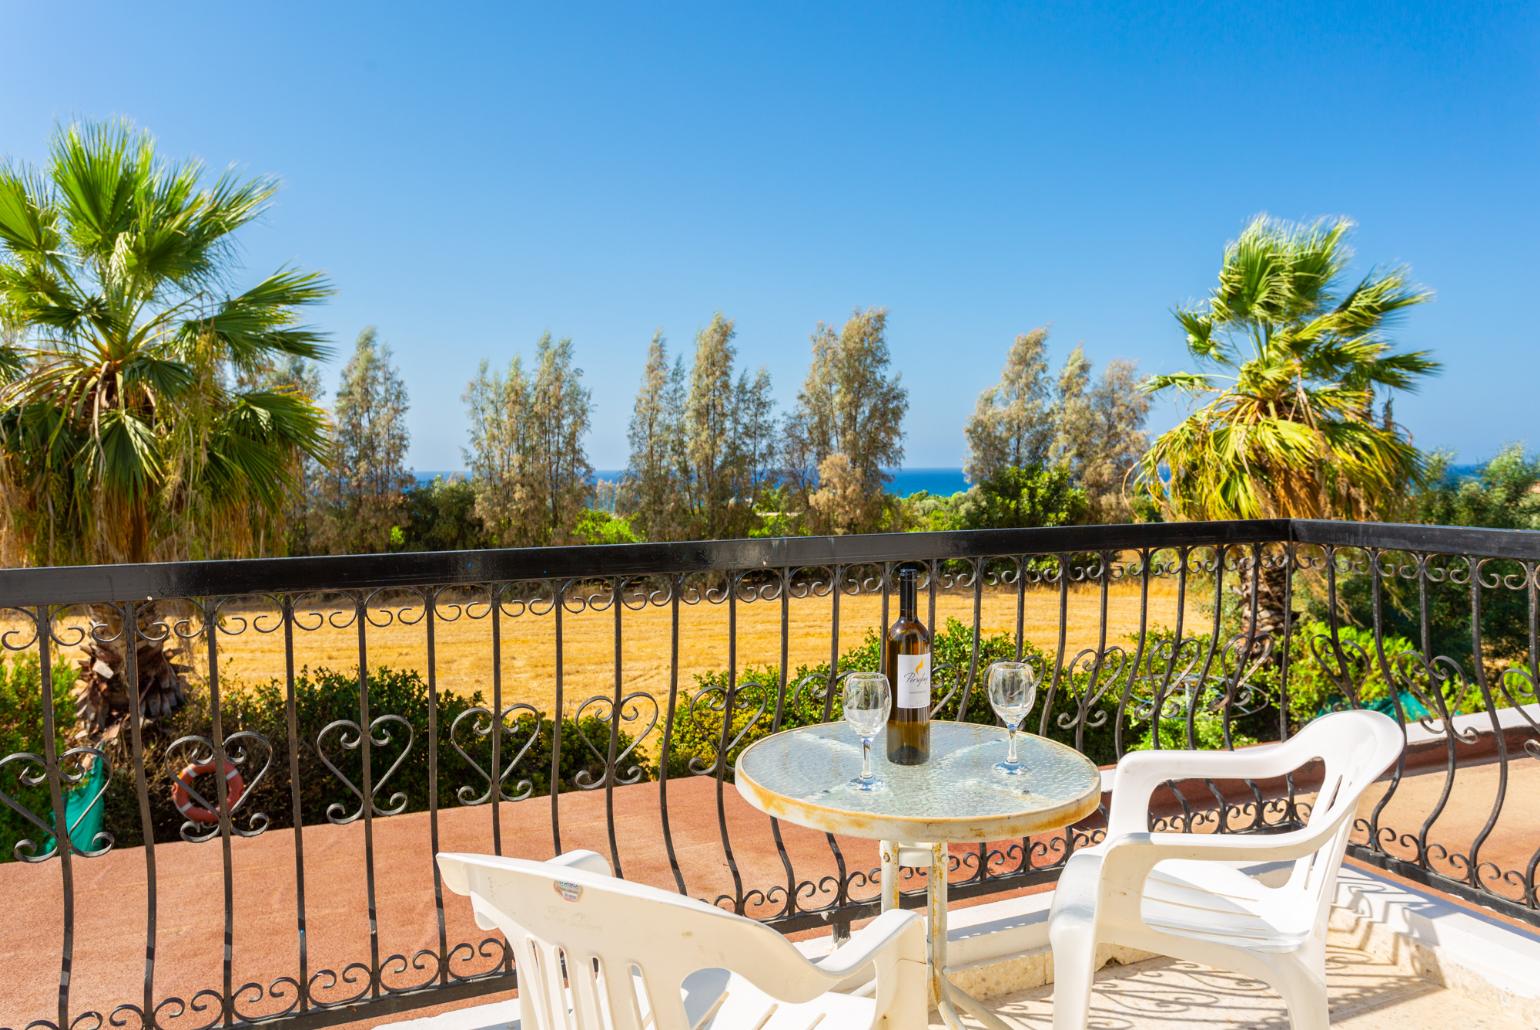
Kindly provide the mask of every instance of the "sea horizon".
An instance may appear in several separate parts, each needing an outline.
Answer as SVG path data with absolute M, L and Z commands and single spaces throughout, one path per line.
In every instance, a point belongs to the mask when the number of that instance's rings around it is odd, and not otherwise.
M 889 491 L 897 497 L 908 497 L 921 492 L 942 496 L 946 496 L 969 489 L 969 484 L 961 466 L 918 466 L 899 468 L 887 468 L 883 470 L 890 476 Z M 418 486 L 424 486 L 439 478 L 454 480 L 467 478 L 465 470 L 414 470 L 413 475 Z M 1470 464 L 1450 464 L 1447 475 L 1450 480 L 1457 480 L 1478 475 L 1486 463 Z M 625 469 L 594 469 L 593 481 L 618 482 L 625 474 Z

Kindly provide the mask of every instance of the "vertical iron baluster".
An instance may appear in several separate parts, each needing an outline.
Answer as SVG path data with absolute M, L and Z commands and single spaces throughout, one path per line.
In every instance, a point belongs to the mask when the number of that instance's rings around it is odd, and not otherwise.
M 1187 747 L 1192 750 L 1198 748 L 1195 723 L 1196 709 L 1209 681 L 1209 676 L 1215 656 L 1221 650 L 1224 578 L 1227 545 L 1214 545 L 1214 568 L 1213 613 L 1208 644 L 1197 679 L 1194 695 L 1188 699 L 1186 727 Z M 1224 827 L 1224 813 L 1221 805 L 1220 827 Z M 1213 789 L 1211 781 L 1208 786 Z
M 1016 627 L 1015 632 L 1015 656 L 1017 661 L 1022 661 L 1025 656 L 1026 641 L 1024 634 L 1026 583 L 1028 573 L 1029 557 L 1024 554 L 1015 556 L 1017 579 Z M 1021 861 L 1011 873 L 1022 874 L 1030 872 L 1031 867 L 1032 845 L 1030 835 L 1024 835 L 1020 840 Z M 1043 670 L 1039 668 L 1033 670 L 1039 680 Z
M 382 985 L 378 924 L 373 832 L 374 800 L 372 773 L 372 721 L 368 681 L 367 631 L 369 595 L 355 597 L 359 680 L 361 779 L 363 799 L 361 808 L 364 826 L 366 896 L 370 939 L 370 990 L 373 997 L 380 997 Z M 497 780 L 494 772 L 494 805 Z
M 832 719 L 835 686 L 839 675 L 840 607 L 840 597 L 845 567 L 837 564 L 831 566 L 831 638 L 829 670 L 826 685 L 822 718 L 826 722 Z M 826 833 L 826 840 L 836 864 L 837 874 L 836 897 L 829 907 L 834 913 L 831 917 L 836 938 L 842 935 L 848 937 L 850 920 L 840 914 L 847 902 L 849 875 L 844 857 L 833 833 Z
M 1526 586 L 1528 605 L 1528 643 L 1527 668 L 1531 693 L 1540 703 L 1540 562 L 1526 565 Z M 1540 909 L 1540 857 L 1540 848 L 1537 848 L 1525 867 L 1524 882 L 1525 903 L 1534 909 Z M 1533 758 L 1540 759 L 1540 735 L 1525 744 L 1524 749 Z M 1526 715 L 1532 734 L 1540 730 L 1540 725 Z M 1522 698 L 1515 702 L 1514 707 L 1522 711 Z
M 303 816 L 300 764 L 300 746 L 295 676 L 294 641 L 294 608 L 292 595 L 285 594 L 280 597 L 280 609 L 283 625 L 285 675 L 285 714 L 287 734 L 296 885 L 296 924 L 298 948 L 300 1011 L 308 1011 L 311 1001 L 308 965 L 308 941 L 305 882 Z
M 204 631 L 207 635 L 208 679 L 210 697 L 211 733 L 215 762 L 214 772 L 223 876 L 224 928 L 222 970 L 223 978 L 222 1007 L 224 1024 L 228 1026 L 234 1022 L 233 941 L 234 934 L 233 887 L 232 820 L 226 779 L 230 766 L 224 743 L 218 661 L 218 600 L 204 602 Z
M 139 680 L 137 649 L 139 640 L 137 603 L 129 601 L 120 608 L 124 637 L 124 682 L 135 686 L 126 691 L 129 701 L 128 711 L 130 755 L 134 766 L 135 788 L 142 828 L 147 887 L 144 976 L 142 996 L 143 1019 L 148 1026 L 154 1023 L 154 982 L 158 921 L 157 876 L 155 849 L 155 831 L 147 781 L 142 733 L 141 699 L 137 687 Z
M 683 577 L 675 573 L 670 579 L 670 652 L 669 697 L 659 764 L 659 801 L 665 848 L 678 892 L 683 895 L 688 892 L 673 842 L 670 816 L 668 806 L 668 771 L 671 754 L 673 729 L 677 713 L 679 678 L 679 619 Z
M 973 561 L 972 570 L 974 586 L 972 604 L 972 632 L 968 675 L 957 714 L 957 721 L 965 723 L 970 690 L 976 681 L 981 639 L 981 626 L 983 583 L 987 570 L 987 559 L 980 558 Z M 964 882 L 985 880 L 988 872 L 988 842 L 979 842 L 976 847 L 977 867 L 975 875 Z M 987 683 L 985 688 L 985 704 L 988 708 Z M 962 865 L 959 857 L 958 867 Z
M 61 862 L 62 926 L 60 969 L 57 1006 L 58 1030 L 66 1030 L 70 1027 L 69 1006 L 73 962 L 74 920 L 73 844 L 69 835 L 54 715 L 51 658 L 52 628 L 48 606 L 39 606 L 33 610 L 39 650 L 40 693 L 45 771 L 53 814 L 55 848 Z
M 1488 890 L 1480 880 L 1480 852 L 1496 825 L 1505 802 L 1508 784 L 1509 760 L 1504 730 L 1486 677 L 1481 630 L 1481 567 L 1484 563 L 1474 555 L 1467 555 L 1470 567 L 1472 642 L 1472 664 L 1476 683 L 1480 691 L 1490 724 L 1497 755 L 1498 777 L 1497 790 L 1486 822 L 1471 844 L 1468 861 L 1469 884 L 1484 892 Z M 1497 587 L 1501 588 L 1500 574 Z
M 984 559 L 973 559 L 971 565 L 973 584 L 971 640 L 969 665 L 958 709 L 957 721 L 966 721 L 966 714 L 971 692 L 977 680 L 978 662 L 981 637 L 981 617 L 984 568 Z
M 1139 549 L 1141 573 L 1138 634 L 1134 656 L 1128 667 L 1128 675 L 1115 711 L 1114 742 L 1114 760 L 1121 759 L 1125 752 L 1123 740 L 1127 709 L 1136 685 L 1140 680 L 1147 643 L 1150 567 L 1153 555 L 1149 549 Z
M 492 711 L 490 773 L 491 826 L 494 854 L 502 855 L 500 808 L 502 799 L 501 760 L 501 741 L 504 726 L 503 717 L 501 636 L 500 616 L 504 590 L 504 584 L 492 584 L 489 588 L 491 607 L 489 612 L 492 656 Z M 556 792 L 556 778 L 553 773 L 552 792 Z
M 1223 747 L 1227 750 L 1234 750 L 1233 727 L 1233 713 L 1241 683 L 1246 675 L 1247 663 L 1260 645 L 1257 636 L 1257 627 L 1260 610 L 1261 577 L 1264 559 L 1261 543 L 1252 543 L 1249 561 L 1251 584 L 1247 616 L 1242 649 L 1237 653 L 1235 671 L 1224 683 L 1224 694 L 1221 700 L 1221 727 Z M 1259 829 L 1263 824 L 1265 802 L 1262 791 L 1256 782 L 1248 778 L 1242 781 L 1251 794 L 1256 811 L 1251 826 L 1236 829 L 1245 830 Z M 1220 828 L 1225 828 L 1228 815 L 1228 805 L 1221 793 L 1220 798 Z
M 1457 745 L 1458 737 L 1436 676 L 1431 638 L 1431 610 L 1428 589 L 1429 575 L 1427 564 L 1432 555 L 1423 553 L 1418 555 L 1418 601 L 1419 635 L 1422 656 L 1430 678 L 1430 696 L 1438 706 L 1442 716 L 1445 745 L 1445 775 L 1440 795 L 1421 824 L 1417 836 L 1418 861 L 1431 869 L 1429 835 L 1433 826 L 1440 817 L 1452 794 L 1458 761 Z
M 622 641 L 622 615 L 624 607 L 623 578 L 617 577 L 611 580 L 613 620 L 613 694 L 610 716 L 610 730 L 604 778 L 606 825 L 613 872 L 616 877 L 624 877 L 618 847 L 613 804 L 613 787 L 619 775 L 617 760 L 619 731 L 623 694 Z
M 552 746 L 550 790 L 551 823 L 554 854 L 562 854 L 559 814 L 561 738 L 564 714 L 563 615 L 568 582 L 564 580 L 553 582 L 554 646 L 554 669 L 555 687 L 552 718 Z M 677 655 L 677 607 L 675 617 Z
M 1016 605 L 1015 644 L 1015 657 L 1017 661 L 1021 661 L 1024 655 L 1025 642 L 1024 633 L 1024 625 L 1026 582 L 1027 571 L 1026 564 L 1026 557 L 1022 555 L 1017 555 L 1012 558 L 1015 564 L 1017 593 Z
M 791 569 L 783 566 L 779 571 L 780 585 L 779 666 L 777 700 L 773 719 L 772 732 L 777 732 L 782 728 L 788 684 L 789 644 L 789 603 L 791 587 Z M 786 878 L 786 903 L 781 913 L 781 917 L 790 917 L 797 909 L 797 881 L 790 856 L 785 846 L 778 818 L 770 817 L 771 831 Z
M 736 648 L 738 579 L 735 572 L 727 572 L 726 577 L 729 629 L 727 683 L 715 781 L 715 798 L 720 837 L 723 845 L 724 856 L 734 884 L 734 911 L 739 914 L 745 914 L 745 898 L 742 879 L 730 842 L 725 813 L 724 785 L 730 764 L 729 746 L 735 735 L 733 731 L 733 715 L 737 701 L 737 655 Z
M 427 735 L 428 739 L 428 808 L 430 843 L 430 868 L 433 884 L 439 967 L 438 983 L 447 984 L 449 980 L 449 960 L 442 880 L 436 857 L 440 850 L 439 803 L 439 735 L 438 688 L 436 676 L 436 609 L 440 587 L 430 586 L 423 589 L 428 698 Z M 492 784 L 494 793 L 500 791 L 500 784 Z M 493 729 L 499 732 L 501 719 Z M 538 720 L 534 731 L 538 733 Z
M 1377 851 L 1386 851 L 1381 845 L 1380 816 L 1396 793 L 1405 770 L 1406 715 L 1400 699 L 1397 678 L 1386 656 L 1383 635 L 1383 587 L 1379 548 L 1367 549 L 1371 580 L 1371 623 L 1375 649 L 1375 658 L 1385 682 L 1403 739 L 1403 747 L 1394 764 L 1387 789 L 1371 811 L 1368 820 L 1368 846 Z
M 1069 558 L 1068 553 L 1060 552 L 1055 555 L 1059 590 L 1059 609 L 1054 661 L 1052 673 L 1040 715 L 1039 732 L 1045 736 L 1049 734 L 1051 710 L 1057 695 L 1062 673 L 1067 645 Z
M 1292 590 L 1293 578 L 1296 567 L 1295 543 L 1291 540 L 1284 544 L 1284 562 L 1285 566 L 1283 612 L 1284 628 L 1282 650 L 1279 661 L 1279 742 L 1287 740 L 1290 734 L 1289 711 L 1289 692 L 1294 626 Z M 1294 771 L 1285 774 L 1286 797 L 1283 818 L 1285 823 L 1302 823 L 1297 807 Z

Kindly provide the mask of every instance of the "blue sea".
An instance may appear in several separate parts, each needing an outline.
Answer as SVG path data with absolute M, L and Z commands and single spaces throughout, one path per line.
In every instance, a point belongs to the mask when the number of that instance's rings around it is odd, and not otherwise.
M 961 467 L 916 467 L 886 470 L 892 477 L 890 492 L 903 498 L 922 491 L 937 495 L 949 495 L 969 488 Z M 1485 464 L 1457 464 L 1449 466 L 1448 477 L 1452 481 L 1479 475 Z M 441 477 L 452 479 L 465 477 L 464 471 L 424 471 L 414 472 L 417 481 L 421 486 Z M 594 472 L 594 479 L 616 481 L 623 477 L 624 469 L 599 469 Z
M 890 491 L 898 496 L 907 496 L 923 491 L 934 494 L 947 495 L 967 489 L 968 484 L 960 467 L 917 467 L 887 470 L 892 477 Z M 424 485 L 437 478 L 455 479 L 465 477 L 465 472 L 458 470 L 418 470 L 414 474 L 419 485 Z M 619 481 L 625 470 L 610 469 L 599 469 L 594 472 L 595 480 Z

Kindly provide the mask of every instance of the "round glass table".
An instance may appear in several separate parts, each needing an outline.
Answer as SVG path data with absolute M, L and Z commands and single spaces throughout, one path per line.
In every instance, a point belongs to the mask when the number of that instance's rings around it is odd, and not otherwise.
M 900 865 L 930 867 L 927 880 L 930 998 L 948 1025 L 962 1026 L 957 1010 L 962 1007 L 994 1029 L 1006 1026 L 946 977 L 946 929 L 948 844 L 999 840 L 1060 829 L 1096 811 L 1102 791 L 1099 770 L 1078 751 L 1044 737 L 1018 734 L 1020 772 L 1013 775 L 994 768 L 1005 755 L 1006 735 L 1003 728 L 937 720 L 931 724 L 931 755 L 923 766 L 901 766 L 887 762 L 880 738 L 873 745 L 872 768 L 880 784 L 875 790 L 859 790 L 853 783 L 861 770 L 861 743 L 844 723 L 819 724 L 780 732 L 749 745 L 737 759 L 735 777 L 738 790 L 750 804 L 771 816 L 814 829 L 881 841 L 882 908 L 898 906 Z

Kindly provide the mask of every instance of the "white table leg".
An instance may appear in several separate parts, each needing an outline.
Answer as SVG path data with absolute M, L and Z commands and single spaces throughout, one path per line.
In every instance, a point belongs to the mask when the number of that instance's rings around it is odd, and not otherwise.
M 881 867 L 880 872 L 881 894 L 881 909 L 885 912 L 898 907 L 900 890 L 899 842 L 884 840 L 880 842 Z
M 947 957 L 948 847 L 944 842 L 925 846 L 929 853 L 929 873 L 927 883 L 927 906 L 929 999 L 949 1027 L 964 1030 L 960 1010 L 968 1013 L 989 1030 L 1011 1030 L 1008 1026 L 976 999 L 953 984 L 946 976 Z M 882 846 L 882 897 L 884 910 L 898 905 L 900 846 L 895 842 L 883 841 Z

